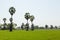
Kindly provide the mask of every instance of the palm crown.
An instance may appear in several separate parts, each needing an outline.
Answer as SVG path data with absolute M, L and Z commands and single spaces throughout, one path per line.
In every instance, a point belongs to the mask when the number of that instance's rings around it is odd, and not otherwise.
M 26 12 L 25 17 L 27 20 L 30 18 L 30 14 L 28 13 L 27 14 Z
M 6 20 L 6 18 L 3 18 L 4 23 Z
M 30 17 L 30 21 L 33 22 L 34 18 L 34 16 L 32 14 Z
M 12 16 L 15 12 L 16 11 L 14 7 L 11 7 L 9 10 L 9 11 Z

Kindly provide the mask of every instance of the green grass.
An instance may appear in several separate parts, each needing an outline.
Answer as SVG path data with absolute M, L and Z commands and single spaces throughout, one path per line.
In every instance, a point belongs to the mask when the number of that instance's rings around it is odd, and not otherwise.
M 12 32 L 7 31 L 9 30 L 0 30 L 0 40 L 60 40 L 60 30 L 58 29 L 57 31 L 56 29 L 50 30 L 51 29 L 47 30 L 46 29 L 42 30 L 38 30 L 30 31 L 32 30 L 27 31 L 23 30 L 15 30 Z

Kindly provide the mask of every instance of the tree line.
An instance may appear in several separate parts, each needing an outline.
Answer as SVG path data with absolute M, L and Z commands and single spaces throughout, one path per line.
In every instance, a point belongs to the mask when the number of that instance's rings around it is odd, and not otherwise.
M 31 27 L 32 29 L 31 30 L 34 30 L 34 26 L 33 21 L 35 17 L 32 15 L 29 14 L 31 13 L 25 13 L 24 17 L 27 21 L 27 22 L 25 26 L 26 31 L 28 31 L 29 29 L 29 25 L 28 21 L 30 18 L 31 23 Z M 0 29 L 5 30 L 10 28 L 10 23 L 7 24 L 6 21 L 8 19 L 4 18 L 3 17 L 4 24 L 0 24 Z M 13 26 L 12 30 L 13 29 L 15 28 L 13 27 L 18 25 L 14 23 L 12 23 L 12 28 Z M 24 24 L 22 22 L 21 28 L 23 29 Z M 11 19 L 10 20 L 11 22 Z
M 26 29 L 27 32 L 30 28 L 31 30 L 38 29 L 60 29 L 60 28 L 57 27 L 59 26 L 55 26 L 55 27 L 52 25 L 50 25 L 50 27 L 47 25 L 45 25 L 45 27 L 40 26 L 42 27 L 36 26 L 35 26 L 33 22 L 35 18 L 34 15 L 30 15 L 30 13 L 25 13 L 24 17 L 27 21 L 27 23 L 26 24 L 22 23 L 21 27 L 17 27 L 17 28 L 14 27 L 18 25 L 16 23 L 12 23 L 13 25 L 12 24 L 12 29 L 19 29 L 19 28 L 23 30 Z M 10 23 L 7 24 L 6 21 L 8 19 L 4 18 L 3 17 L 4 24 L 0 24 L 0 29 L 3 30 L 9 30 L 10 26 Z M 29 21 L 28 23 L 29 18 L 31 22 L 31 27 L 29 27 Z

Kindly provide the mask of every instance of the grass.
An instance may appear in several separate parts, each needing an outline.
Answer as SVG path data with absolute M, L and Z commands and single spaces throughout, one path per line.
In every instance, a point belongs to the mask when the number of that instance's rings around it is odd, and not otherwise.
M 12 32 L 7 31 L 9 30 L 0 30 L 0 40 L 60 40 L 60 30 L 58 29 L 51 29 L 53 30 L 49 29 L 40 29 L 42 30 L 38 30 L 30 31 L 32 30 L 27 31 L 23 30 L 15 30 Z

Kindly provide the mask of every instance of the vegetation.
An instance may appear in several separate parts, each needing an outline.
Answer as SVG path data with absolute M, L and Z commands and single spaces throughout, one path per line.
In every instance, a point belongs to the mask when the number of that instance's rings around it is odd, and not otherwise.
M 26 20 L 27 20 L 26 27 L 26 31 L 28 31 L 29 27 L 28 19 L 30 18 L 30 13 L 27 13 L 24 15 Z
M 21 28 L 23 31 L 24 29 L 24 23 L 22 23 Z
M 6 18 L 3 18 L 4 23 L 3 26 L 4 26 L 3 29 L 4 31 L 6 28 L 6 24 L 7 26 L 6 22 Z
M 0 24 L 0 31 L 2 29 L 6 30 L 7 29 L 11 31 L 13 30 L 11 29 L 23 29 L 21 30 L 26 29 L 27 32 L 30 28 L 31 30 L 38 29 L 60 29 L 60 28 L 57 27 L 59 26 L 55 26 L 55 27 L 52 25 L 50 25 L 50 27 L 47 25 L 44 26 L 46 27 L 36 25 L 35 26 L 33 22 L 35 18 L 34 15 L 30 15 L 30 13 L 25 13 L 24 17 L 27 21 L 27 23 L 26 24 L 22 23 L 21 27 L 14 28 L 18 25 L 15 23 L 13 23 L 13 16 L 12 18 L 13 15 L 16 11 L 14 7 L 10 7 L 9 12 L 11 16 L 10 20 L 9 18 L 10 22 L 11 23 L 6 23 L 6 20 L 8 19 L 4 18 L 3 17 L 4 24 Z M 31 29 L 29 26 L 29 21 L 28 23 L 29 18 L 31 22 Z
M 45 25 L 45 28 L 48 29 L 48 25 Z
M 40 30 L 36 30 L 32 31 L 18 30 L 15 30 L 12 32 L 7 31 L 9 30 L 3 30 L 5 31 L 0 30 L 0 40 L 60 40 L 60 29 L 56 30 L 54 29 L 48 29 L 50 30 L 46 29 L 42 30 L 44 29 Z
M 22 30 L 17 30 L 17 28 L 20 29 L 20 27 L 15 28 L 18 25 L 16 23 L 13 23 L 13 17 L 12 17 L 16 10 L 15 9 L 14 7 L 12 7 L 9 9 L 10 15 L 11 15 L 11 18 L 9 19 L 11 23 L 6 23 L 6 21 L 7 19 L 6 18 L 3 18 L 4 24 L 0 24 L 0 40 L 60 40 L 60 36 L 59 36 L 60 35 L 60 28 L 57 27 L 56 25 L 55 27 L 53 25 L 50 25 L 50 27 L 48 25 L 45 25 L 45 27 L 42 26 L 40 27 L 38 25 L 34 25 L 33 22 L 35 18 L 33 15 L 30 15 L 30 13 L 25 13 L 25 15 L 24 16 L 27 21 L 27 23 L 26 24 L 22 23 L 21 28 Z M 29 28 L 29 23 L 28 23 L 29 18 L 31 22 L 31 30 L 30 30 L 30 28 Z M 13 32 L 11 32 L 13 28 Z M 25 31 L 25 29 L 27 30 Z M 10 32 L 8 30 L 10 30 Z M 34 29 L 35 29 L 35 30 Z M 56 30 L 57 29 L 57 30 Z M 29 31 L 28 30 L 29 30 Z M 31 30 L 32 30 L 32 31 Z M 34 31 L 33 30 L 34 30 Z
M 13 28 L 13 24 L 12 21 L 13 23 L 13 18 L 12 17 L 15 12 L 16 11 L 14 7 L 10 7 L 9 11 L 11 16 L 10 21 L 11 22 L 10 27 L 9 26 L 10 32 L 11 32 Z
M 34 23 L 33 25 L 34 16 L 32 15 L 30 16 L 31 26 L 31 30 L 34 30 Z

